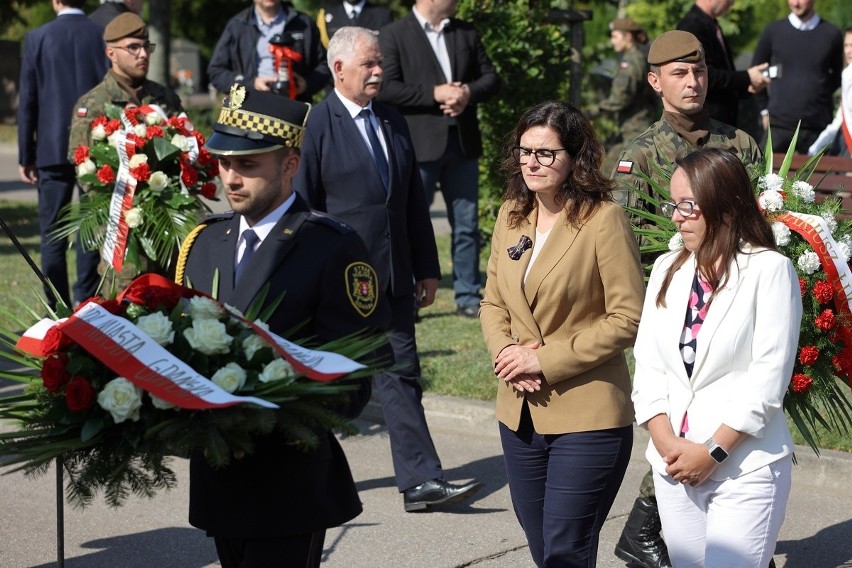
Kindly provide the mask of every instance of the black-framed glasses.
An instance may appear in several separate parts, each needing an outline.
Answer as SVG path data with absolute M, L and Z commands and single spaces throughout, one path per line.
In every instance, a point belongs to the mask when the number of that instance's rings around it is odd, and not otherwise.
M 134 43 L 123 46 L 114 45 L 111 47 L 124 50 L 134 56 L 138 56 L 143 47 L 149 55 L 155 52 L 156 48 L 156 43 L 145 42 L 143 43 Z
M 539 165 L 546 167 L 552 165 L 556 158 L 557 153 L 566 149 L 540 149 L 534 150 L 520 146 L 516 146 L 511 149 L 512 156 L 518 164 L 525 165 L 530 161 L 530 157 L 534 155 Z
M 683 217 L 691 217 L 695 212 L 700 210 L 696 203 L 690 200 L 685 200 L 676 204 L 672 202 L 661 202 L 660 207 L 664 215 L 670 217 L 673 215 L 676 209 Z

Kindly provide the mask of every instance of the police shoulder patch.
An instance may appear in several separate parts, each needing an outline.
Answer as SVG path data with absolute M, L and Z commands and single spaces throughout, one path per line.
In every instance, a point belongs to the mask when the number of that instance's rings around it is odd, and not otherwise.
M 344 276 L 346 283 L 346 289 L 349 300 L 353 306 L 363 317 L 367 317 L 372 314 L 376 307 L 378 302 L 378 278 L 373 268 L 369 264 L 359 261 L 350 264 L 346 267 Z
M 313 210 L 308 215 L 308 220 L 314 222 L 325 225 L 334 229 L 341 234 L 347 234 L 353 232 L 353 228 L 341 220 L 327 213 Z
M 233 218 L 236 213 L 233 211 L 227 211 L 227 212 L 212 214 L 208 215 L 203 221 L 203 223 L 208 224 L 220 221 L 229 220 Z

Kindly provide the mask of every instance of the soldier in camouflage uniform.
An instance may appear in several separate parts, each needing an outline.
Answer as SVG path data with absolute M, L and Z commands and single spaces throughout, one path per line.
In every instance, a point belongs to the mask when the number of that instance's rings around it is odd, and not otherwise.
M 621 53 L 617 70 L 613 78 L 609 96 L 599 104 L 598 110 L 615 114 L 615 119 L 619 127 L 619 131 L 616 137 L 607 142 L 608 149 L 606 156 L 605 167 L 613 167 L 624 146 L 648 128 L 657 116 L 659 103 L 647 80 L 648 66 L 645 53 L 641 48 L 640 38 L 645 37 L 641 27 L 631 19 L 619 18 L 610 23 L 611 42 L 616 52 Z
M 104 31 L 104 40 L 107 46 L 105 51 L 112 65 L 102 82 L 81 97 L 74 106 L 69 146 L 69 160 L 74 161 L 74 149 L 83 144 L 90 145 L 90 126 L 94 118 L 104 114 L 108 103 L 123 107 L 131 103 L 136 105 L 157 104 L 169 115 L 183 111 L 180 99 L 171 89 L 147 79 L 150 54 L 154 51 L 155 45 L 149 42 L 147 27 L 142 19 L 134 13 L 128 12 L 118 16 L 108 24 Z
M 663 116 L 624 149 L 611 175 L 618 185 L 613 197 L 623 206 L 650 209 L 638 192 L 658 197 L 650 183 L 639 174 L 644 174 L 666 189 L 676 159 L 700 148 L 717 148 L 730 149 L 747 165 L 760 161 L 762 154 L 755 140 L 737 128 L 711 119 L 704 108 L 707 86 L 707 69 L 702 45 L 691 32 L 671 31 L 663 34 L 652 45 L 648 54 L 650 69 L 647 82 L 662 98 Z M 636 499 L 615 550 L 616 556 L 634 565 L 654 568 L 671 567 L 665 544 L 660 535 L 661 528 L 650 469 L 640 485 L 640 496 Z M 653 262 L 654 258 L 644 255 L 642 263 Z M 668 177 L 660 173 L 660 169 L 668 173 Z M 634 224 L 641 222 L 638 218 L 633 220 Z

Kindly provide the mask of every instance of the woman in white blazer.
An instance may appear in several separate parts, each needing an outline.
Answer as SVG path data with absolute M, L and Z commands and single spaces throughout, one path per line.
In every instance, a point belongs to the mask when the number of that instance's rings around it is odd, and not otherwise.
M 659 257 L 651 274 L 635 348 L 636 366 L 633 395 L 637 424 L 648 428 L 651 438 L 646 455 L 652 466 L 658 505 L 673 567 L 766 567 L 771 560 L 789 496 L 793 445 L 781 405 L 792 374 L 802 310 L 797 276 L 790 261 L 776 250 L 772 229 L 759 210 L 747 172 L 737 158 L 726 150 L 699 150 L 679 160 L 671 181 L 671 203 L 662 204 L 682 234 L 683 249 Z

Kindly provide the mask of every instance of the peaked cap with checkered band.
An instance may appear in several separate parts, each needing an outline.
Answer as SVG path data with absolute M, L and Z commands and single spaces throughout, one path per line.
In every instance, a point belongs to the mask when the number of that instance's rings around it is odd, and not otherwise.
M 305 121 L 311 108 L 309 104 L 235 84 L 224 102 L 211 136 L 205 146 L 212 154 L 231 155 L 242 155 L 263 153 L 284 147 L 293 148 L 300 148 L 303 140 Z

